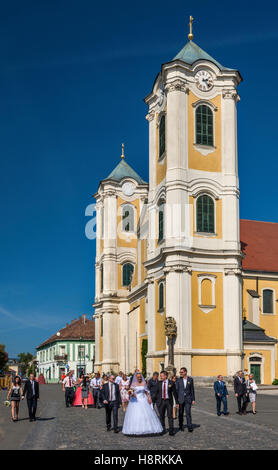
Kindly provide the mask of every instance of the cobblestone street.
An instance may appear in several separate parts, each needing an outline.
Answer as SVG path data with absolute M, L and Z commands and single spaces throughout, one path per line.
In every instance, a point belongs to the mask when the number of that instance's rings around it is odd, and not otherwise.
M 216 415 L 213 389 L 197 388 L 196 393 L 196 404 L 192 411 L 194 427 L 194 433 L 188 433 L 186 427 L 183 433 L 179 431 L 177 420 L 175 420 L 175 436 L 171 437 L 167 434 L 162 436 L 133 438 L 125 436 L 121 433 L 115 434 L 113 432 L 107 433 L 105 427 L 105 411 L 95 409 L 65 408 L 64 395 L 59 385 L 45 385 L 40 388 L 41 397 L 37 414 L 38 420 L 31 424 L 28 418 L 26 402 L 21 403 L 20 412 L 20 421 L 15 423 L 11 422 L 10 409 L 3 406 L 3 402 L 6 398 L 6 392 L 0 392 L 1 405 L 0 422 L 0 449 L 31 449 L 61 449 L 116 450 L 127 449 L 158 450 L 237 449 L 278 449 L 278 390 L 263 392 L 259 392 L 257 402 L 258 415 L 249 413 L 245 416 L 236 415 L 236 401 L 232 392 L 229 399 L 229 407 L 230 415 L 226 417 Z M 120 409 L 119 422 L 121 428 L 123 420 L 123 413 Z

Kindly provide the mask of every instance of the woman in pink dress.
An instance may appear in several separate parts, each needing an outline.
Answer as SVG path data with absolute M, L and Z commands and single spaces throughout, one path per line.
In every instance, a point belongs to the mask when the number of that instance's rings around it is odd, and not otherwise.
M 73 406 L 83 406 L 81 407 L 87 409 L 88 405 L 93 405 L 94 401 L 91 393 L 89 388 L 90 386 L 90 382 L 88 377 L 82 374 L 80 378 L 76 384 L 75 385 L 77 388 L 74 399 L 73 404 Z
M 124 374 L 122 379 L 120 383 L 120 392 L 122 403 L 124 413 L 126 411 L 129 401 L 129 392 L 128 394 L 130 380 L 128 378 L 126 374 Z

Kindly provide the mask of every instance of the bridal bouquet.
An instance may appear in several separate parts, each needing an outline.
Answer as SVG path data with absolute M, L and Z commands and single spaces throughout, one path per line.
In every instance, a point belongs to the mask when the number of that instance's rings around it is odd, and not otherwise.
M 10 406 L 10 402 L 11 401 L 7 400 L 5 401 L 4 402 L 4 406 L 9 407 Z
M 128 391 L 129 397 L 131 397 L 135 395 L 135 391 L 133 389 L 129 389 Z

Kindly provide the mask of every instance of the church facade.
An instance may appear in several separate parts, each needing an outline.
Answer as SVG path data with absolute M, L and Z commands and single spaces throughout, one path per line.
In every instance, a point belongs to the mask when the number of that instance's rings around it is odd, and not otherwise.
M 123 151 L 121 160 L 109 176 L 101 181 L 96 195 L 97 219 L 95 309 L 95 369 L 103 372 L 123 370 L 130 373 L 136 368 L 142 369 L 148 374 L 168 366 L 168 349 L 164 325 L 165 317 L 175 317 L 177 328 L 174 349 L 175 368 L 186 366 L 190 375 L 201 380 L 209 380 L 219 374 L 230 377 L 241 368 L 255 373 L 259 383 L 271 383 L 278 375 L 277 352 L 278 324 L 276 310 L 278 282 L 278 251 L 276 265 L 268 269 L 267 262 L 256 270 L 256 259 L 251 270 L 247 261 L 253 257 L 256 244 L 248 254 L 249 221 L 240 221 L 237 140 L 237 104 L 239 100 L 237 88 L 242 79 L 238 71 L 223 66 L 193 42 L 191 35 L 189 42 L 171 61 L 162 65 L 150 93 L 145 99 L 149 129 L 149 182 L 144 182 L 125 160 Z M 244 226 L 244 241 L 241 236 L 241 222 Z M 268 312 L 263 311 L 263 302 L 267 303 Z

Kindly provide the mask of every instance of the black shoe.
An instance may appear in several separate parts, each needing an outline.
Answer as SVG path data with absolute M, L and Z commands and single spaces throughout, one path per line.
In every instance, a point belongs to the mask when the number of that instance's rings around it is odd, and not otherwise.
M 110 431 L 111 429 L 111 427 L 109 426 L 107 426 L 107 431 Z
M 33 417 L 33 421 L 36 421 L 36 417 Z
M 67 407 L 69 407 L 68 403 L 66 406 Z
M 116 427 L 114 430 L 114 433 L 118 433 L 119 431 Z
M 221 416 L 221 413 L 217 413 L 217 416 Z
M 174 436 L 174 434 L 175 434 L 173 430 L 172 430 L 170 431 L 169 432 L 169 436 Z
M 188 430 L 188 432 L 193 432 L 193 427 L 189 427 Z
M 224 412 L 224 416 L 228 416 L 229 414 L 229 412 L 225 413 Z
M 181 426 L 179 426 L 180 431 L 182 431 L 183 433 L 184 429 L 182 424 Z
M 33 418 L 32 420 L 30 417 L 29 422 L 33 422 Z

